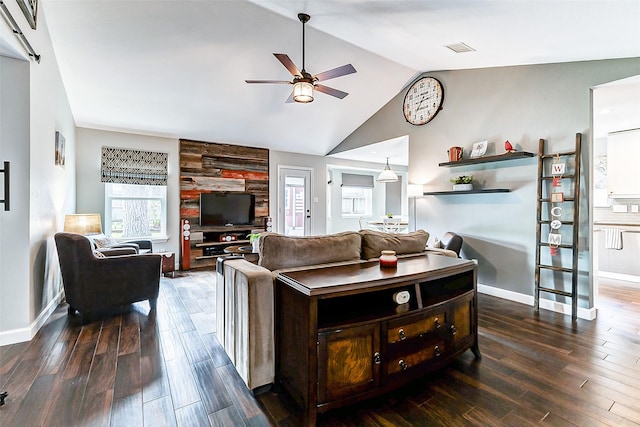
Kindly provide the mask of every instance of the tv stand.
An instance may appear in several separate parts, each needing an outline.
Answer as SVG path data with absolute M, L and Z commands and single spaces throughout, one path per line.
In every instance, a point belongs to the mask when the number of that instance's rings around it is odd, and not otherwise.
M 242 245 L 251 243 L 246 235 L 253 233 L 259 233 L 263 231 L 255 225 L 227 225 L 223 226 L 199 226 L 191 231 L 190 258 L 190 262 L 191 268 L 198 268 L 215 267 L 218 256 L 229 255 L 223 251 L 228 246 Z

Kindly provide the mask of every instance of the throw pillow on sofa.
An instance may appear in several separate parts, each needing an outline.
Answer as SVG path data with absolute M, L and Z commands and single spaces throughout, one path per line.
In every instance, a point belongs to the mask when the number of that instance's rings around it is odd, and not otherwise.
M 429 233 L 423 230 L 419 230 L 404 234 L 394 234 L 381 232 L 373 230 L 361 230 L 360 232 L 362 239 L 362 258 L 367 260 L 379 257 L 382 250 L 391 250 L 395 251 L 397 255 L 409 254 L 414 253 L 419 253 L 424 251 L 429 237 Z
M 116 240 L 103 234 L 97 234 L 93 235 L 88 235 L 87 238 L 91 241 L 92 241 L 96 248 L 107 248 L 112 246 L 116 244 L 117 242 Z
M 272 271 L 281 269 L 329 263 L 360 260 L 360 252 L 361 238 L 358 232 L 349 231 L 330 235 L 314 236 L 287 236 L 275 233 L 262 233 L 259 240 L 259 265 Z

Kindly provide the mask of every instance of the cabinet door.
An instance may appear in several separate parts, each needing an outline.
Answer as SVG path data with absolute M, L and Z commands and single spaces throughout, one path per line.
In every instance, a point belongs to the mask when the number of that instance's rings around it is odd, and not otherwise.
M 318 345 L 318 403 L 328 402 L 351 396 L 375 387 L 379 384 L 380 370 L 380 340 L 379 325 L 375 323 L 361 326 L 330 331 L 319 334 Z
M 464 347 L 468 348 L 474 339 L 475 320 L 474 293 L 470 292 L 455 299 L 451 304 L 452 315 L 451 316 L 452 322 L 449 333 L 451 334 L 452 346 L 454 351 Z

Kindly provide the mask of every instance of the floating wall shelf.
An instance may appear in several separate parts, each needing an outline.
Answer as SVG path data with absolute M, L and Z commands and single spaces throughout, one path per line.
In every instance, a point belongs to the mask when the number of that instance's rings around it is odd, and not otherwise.
M 444 191 L 424 192 L 423 195 L 452 195 L 475 194 L 498 193 L 506 193 L 512 191 L 509 189 L 504 189 L 501 188 L 497 189 L 483 189 L 479 190 L 459 191 Z
M 439 166 L 444 167 L 451 167 L 467 165 L 493 162 L 526 158 L 534 157 L 535 153 L 520 151 L 515 152 L 506 153 L 499 155 L 486 156 L 482 157 L 465 159 L 453 162 L 449 162 L 439 163 Z

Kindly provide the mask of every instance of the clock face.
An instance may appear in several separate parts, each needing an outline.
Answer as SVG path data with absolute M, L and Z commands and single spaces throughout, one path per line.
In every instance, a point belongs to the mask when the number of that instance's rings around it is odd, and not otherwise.
M 444 93 L 442 85 L 438 80 L 432 77 L 422 77 L 414 82 L 410 87 L 407 92 L 404 99 L 403 108 L 405 119 L 410 123 L 414 125 L 422 125 L 427 123 L 433 119 L 442 107 L 444 97 Z

